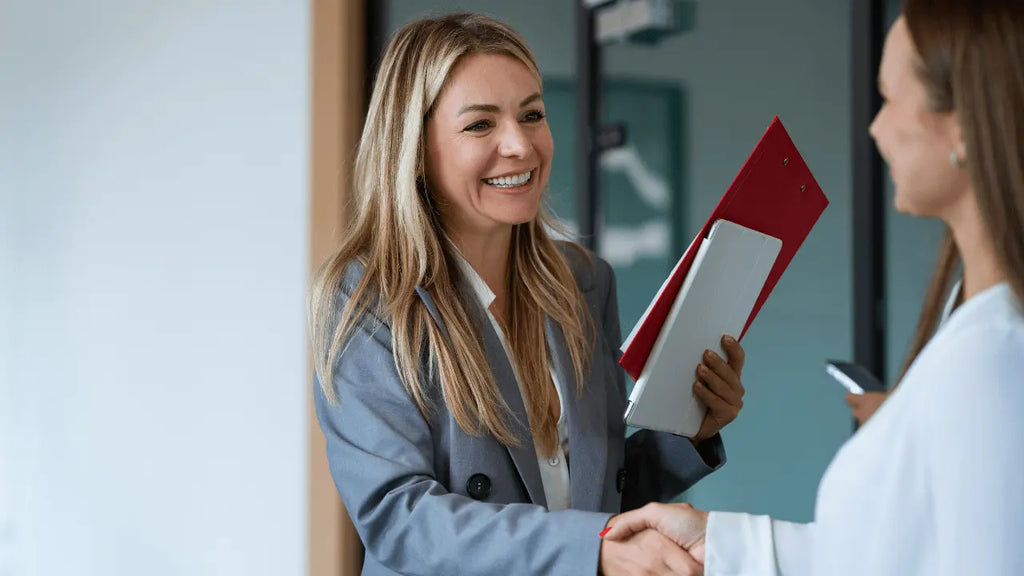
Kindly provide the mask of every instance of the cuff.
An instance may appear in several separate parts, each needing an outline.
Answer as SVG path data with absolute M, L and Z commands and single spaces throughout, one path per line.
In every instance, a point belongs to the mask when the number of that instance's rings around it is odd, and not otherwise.
M 723 441 L 722 440 L 720 434 L 715 434 L 714 436 L 700 443 L 695 446 L 697 453 L 706 466 L 712 471 L 719 469 L 726 463 L 726 455 Z
M 554 514 L 571 516 L 575 534 L 567 535 L 569 546 L 578 547 L 580 554 L 576 557 L 586 563 L 573 566 L 572 570 L 579 570 L 579 574 L 589 574 L 596 575 L 600 573 L 600 551 L 603 540 L 600 534 L 614 514 L 589 512 L 569 509 L 560 511 Z
M 663 495 L 670 499 L 688 489 L 706 476 L 723 466 L 726 460 L 724 445 L 719 434 L 695 446 L 688 438 L 667 433 L 658 432 L 653 434 L 657 448 L 659 461 L 664 469 L 677 479 L 678 485 L 668 487 L 670 492 Z
M 719 512 L 709 512 L 705 538 L 705 576 L 737 576 L 749 574 L 756 574 L 764 576 L 778 576 L 774 553 L 771 520 L 768 516 L 757 516 L 741 513 Z

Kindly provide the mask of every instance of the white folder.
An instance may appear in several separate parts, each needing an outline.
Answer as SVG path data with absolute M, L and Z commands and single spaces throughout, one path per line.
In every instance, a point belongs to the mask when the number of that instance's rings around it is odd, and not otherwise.
M 781 240 L 725 220 L 718 220 L 713 225 L 707 238 L 702 240 L 696 256 L 631 394 L 624 419 L 628 425 L 691 437 L 697 435 L 707 408 L 694 394 L 692 388 L 703 353 L 708 348 L 724 359 L 728 358 L 721 346 L 721 336 L 728 334 L 739 337 L 782 247 Z

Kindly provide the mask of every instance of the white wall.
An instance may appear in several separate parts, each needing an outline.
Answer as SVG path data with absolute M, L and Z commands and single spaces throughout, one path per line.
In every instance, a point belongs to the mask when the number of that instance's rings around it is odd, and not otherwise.
M 0 516 L 0 573 L 20 576 L 97 575 L 288 575 L 305 573 L 306 507 L 306 397 L 303 302 L 307 260 L 308 2 L 291 1 L 7 0 L 0 5 L 0 192 L 0 229 L 5 248 L 0 268 L 0 425 L 5 484 L 9 495 L 11 538 L 3 539 L 4 512 Z
M 11 559 L 13 544 L 13 520 L 11 508 L 11 444 L 13 436 L 12 421 L 13 411 L 10 400 L 13 394 L 13 383 L 11 362 L 13 341 L 12 326 L 13 290 L 13 193 L 11 189 L 11 167 L 12 143 L 0 128 L 0 576 L 12 576 Z M 0 127 L 5 126 L 4 119 L 9 115 L 4 112 L 9 110 L 7 92 L 0 90 Z

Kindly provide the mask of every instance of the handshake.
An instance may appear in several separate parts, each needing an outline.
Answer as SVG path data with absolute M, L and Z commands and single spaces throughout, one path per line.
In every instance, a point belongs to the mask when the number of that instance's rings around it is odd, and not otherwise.
M 600 573 L 604 576 L 633 575 L 704 575 L 705 547 L 705 537 L 708 513 L 698 510 L 687 504 L 667 504 L 651 503 L 641 508 L 612 517 L 602 533 L 603 540 L 599 559 Z

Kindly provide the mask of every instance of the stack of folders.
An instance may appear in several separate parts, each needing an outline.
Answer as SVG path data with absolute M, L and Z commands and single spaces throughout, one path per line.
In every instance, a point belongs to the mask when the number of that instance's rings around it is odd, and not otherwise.
M 624 418 L 628 425 L 693 437 L 698 432 L 707 409 L 692 391 L 696 369 L 706 348 L 726 357 L 719 342 L 726 333 L 741 339 L 826 206 L 828 202 L 778 118 L 775 118 L 712 214 L 670 274 L 624 344 L 620 364 L 636 381 Z

